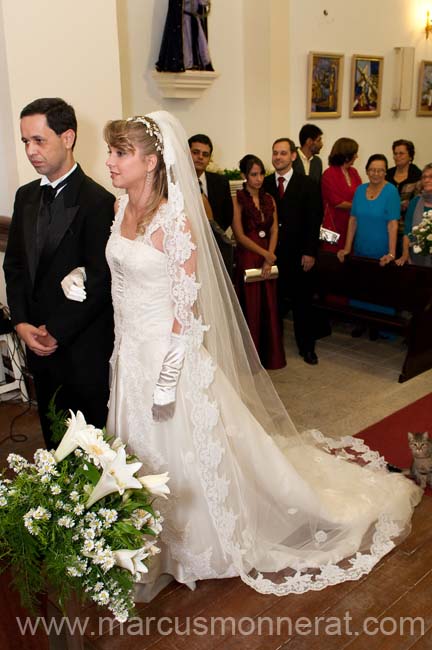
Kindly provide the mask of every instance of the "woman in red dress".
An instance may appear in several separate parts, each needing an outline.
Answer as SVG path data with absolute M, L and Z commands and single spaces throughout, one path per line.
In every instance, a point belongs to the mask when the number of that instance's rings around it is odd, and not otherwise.
M 262 189 L 265 173 L 263 162 L 254 155 L 248 154 L 239 163 L 245 182 L 234 199 L 234 214 L 232 226 L 237 243 L 237 262 L 235 283 L 237 294 L 262 364 L 267 369 L 279 369 L 286 365 L 283 343 L 281 322 L 278 313 L 276 279 L 270 279 L 272 265 L 276 262 L 275 252 L 278 236 L 278 223 L 275 203 L 272 197 Z M 245 270 L 253 268 L 261 269 L 262 280 L 245 284 L 244 278 Z
M 362 182 L 360 177 L 353 165 L 357 157 L 358 147 L 357 142 L 349 138 L 340 138 L 334 144 L 329 156 L 329 166 L 322 175 L 321 185 L 324 211 L 323 226 L 340 234 L 340 238 L 336 244 L 322 243 L 322 249 L 335 253 L 339 250 L 344 248 L 353 197 L 356 189 Z

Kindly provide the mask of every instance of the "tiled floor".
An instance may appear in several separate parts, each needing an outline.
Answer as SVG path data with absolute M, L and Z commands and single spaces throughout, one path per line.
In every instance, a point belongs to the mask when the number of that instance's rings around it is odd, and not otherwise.
M 315 366 L 306 365 L 298 354 L 293 337 L 292 323 L 287 319 L 284 324 L 287 367 L 270 373 L 280 395 L 298 429 L 318 428 L 327 436 L 353 435 L 373 423 L 432 391 L 432 369 L 402 384 L 398 380 L 406 350 L 401 337 L 390 340 L 370 341 L 366 335 L 360 338 L 351 338 L 352 325 L 343 323 L 333 324 L 333 335 L 317 341 L 316 351 L 319 357 L 319 364 Z

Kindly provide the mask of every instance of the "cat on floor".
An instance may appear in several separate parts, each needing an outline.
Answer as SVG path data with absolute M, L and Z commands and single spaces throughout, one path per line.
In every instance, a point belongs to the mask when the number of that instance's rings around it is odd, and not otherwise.
M 391 472 L 401 473 L 414 479 L 418 485 L 424 489 L 428 486 L 432 487 L 432 440 L 430 440 L 428 432 L 408 432 L 408 442 L 412 455 L 411 469 L 398 467 L 389 463 L 387 465 L 387 469 Z
M 419 486 L 425 489 L 428 485 L 432 487 L 432 442 L 429 438 L 428 432 L 416 433 L 408 432 L 408 439 L 409 445 L 413 458 L 411 468 L 411 475 Z

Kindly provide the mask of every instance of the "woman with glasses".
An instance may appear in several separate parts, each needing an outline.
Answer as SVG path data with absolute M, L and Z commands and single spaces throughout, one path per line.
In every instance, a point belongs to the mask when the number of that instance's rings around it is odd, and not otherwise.
M 386 181 L 386 176 L 388 165 L 386 157 L 382 154 L 374 154 L 367 160 L 366 171 L 369 182 L 359 186 L 354 194 L 345 247 L 337 252 L 338 259 L 343 263 L 346 256 L 353 250 L 354 255 L 376 259 L 379 259 L 381 267 L 395 260 L 398 223 L 400 216 L 400 200 L 398 192 L 394 186 Z M 357 308 L 388 314 L 393 314 L 395 309 L 351 299 L 349 304 Z M 365 326 L 359 325 L 352 330 L 352 336 L 359 337 L 365 330 Z M 372 341 L 383 336 L 375 328 L 371 328 L 369 334 Z
M 409 202 L 414 195 L 416 190 L 417 184 L 421 177 L 422 171 L 413 162 L 415 154 L 415 148 L 413 142 L 408 140 L 400 139 L 393 142 L 392 149 L 395 166 L 387 170 L 386 179 L 396 187 L 401 199 L 401 215 L 404 215 L 408 207 Z
M 400 201 L 398 193 L 395 187 L 386 181 L 386 176 L 388 165 L 386 157 L 382 154 L 375 154 L 370 156 L 366 165 L 366 171 L 369 182 L 359 186 L 354 195 L 348 226 L 345 248 L 338 251 L 337 255 L 340 261 L 344 261 L 345 256 L 351 253 L 352 249 L 355 255 L 372 258 L 380 260 L 380 265 L 384 266 L 395 259 L 398 222 L 400 215 Z
M 418 226 L 426 214 L 432 212 L 432 163 L 428 163 L 423 169 L 421 179 L 421 194 L 410 201 L 406 214 L 403 241 L 403 248 L 401 257 L 395 261 L 397 265 L 402 266 L 407 262 L 421 266 L 432 267 L 432 256 L 414 252 L 412 249 L 410 253 L 410 235 L 414 226 Z

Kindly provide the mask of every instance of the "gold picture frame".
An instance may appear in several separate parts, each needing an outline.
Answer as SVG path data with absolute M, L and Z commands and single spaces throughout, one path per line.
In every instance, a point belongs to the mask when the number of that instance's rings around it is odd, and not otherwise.
M 350 117 L 379 117 L 381 110 L 382 80 L 383 79 L 384 57 L 380 56 L 358 55 L 353 55 L 352 60 L 351 79 L 350 102 Z
M 341 116 L 342 87 L 343 79 L 343 70 L 344 54 L 339 54 L 315 52 L 310 52 L 308 59 L 308 77 L 307 100 L 307 118 L 336 118 Z
M 420 64 L 418 85 L 417 108 L 417 116 L 432 117 L 432 61 L 423 60 Z

